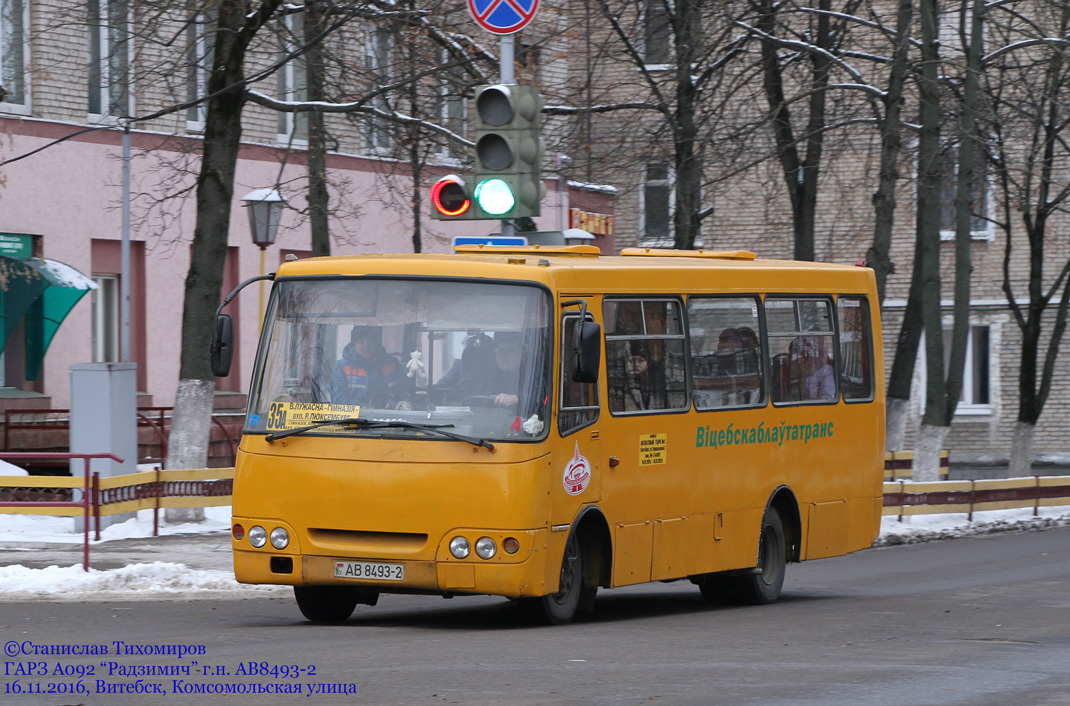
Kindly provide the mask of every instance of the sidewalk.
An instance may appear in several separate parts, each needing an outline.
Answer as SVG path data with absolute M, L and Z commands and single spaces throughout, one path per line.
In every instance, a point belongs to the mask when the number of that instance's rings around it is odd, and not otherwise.
M 217 531 L 203 534 L 180 534 L 152 537 L 122 539 L 92 543 L 90 550 L 90 565 L 92 569 L 105 570 L 121 568 L 129 565 L 162 562 L 181 564 L 192 570 L 208 570 L 229 572 L 233 570 L 231 542 L 228 533 Z M 38 569 L 56 566 L 65 567 L 82 563 L 83 545 L 79 543 L 23 542 L 0 541 L 0 566 L 20 565 L 30 568 Z

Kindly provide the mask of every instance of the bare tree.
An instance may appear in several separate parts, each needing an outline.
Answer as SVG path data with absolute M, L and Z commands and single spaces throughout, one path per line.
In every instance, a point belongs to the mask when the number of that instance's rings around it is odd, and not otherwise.
M 705 147 L 713 133 L 725 125 L 726 97 L 745 87 L 744 77 L 725 69 L 749 42 L 746 34 L 735 23 L 747 10 L 743 3 L 702 0 L 648 0 L 644 3 L 630 3 L 619 0 L 598 0 L 599 21 L 609 22 L 611 33 L 590 49 L 596 56 L 588 56 L 588 78 L 582 98 L 587 115 L 631 109 L 641 112 L 633 123 L 613 118 L 620 133 L 615 140 L 602 133 L 595 138 L 588 122 L 585 140 L 602 140 L 604 153 L 628 154 L 641 161 L 671 160 L 675 207 L 672 215 L 675 248 L 692 249 L 704 219 L 713 212 L 703 204 L 703 185 L 711 168 Z M 614 66 L 629 65 L 636 78 L 599 86 L 599 93 L 605 100 L 594 99 L 591 74 L 612 75 Z M 618 140 L 630 144 L 624 153 L 615 149 Z M 634 129 L 637 124 L 643 127 L 637 134 Z
M 900 178 L 899 165 L 902 148 L 902 114 L 909 73 L 912 66 L 910 53 L 914 15 L 914 0 L 899 0 L 893 39 L 893 52 L 888 71 L 887 87 L 880 98 L 883 114 L 877 115 L 877 124 L 881 140 L 879 177 L 878 186 L 872 197 L 875 215 L 873 244 L 867 252 L 866 263 L 874 269 L 879 300 L 884 302 L 887 279 L 895 270 L 890 255 L 896 208 L 896 187 Z
M 1070 122 L 1070 66 L 1066 37 L 1070 35 L 1070 4 L 1062 0 L 1048 0 L 1044 2 L 998 4 L 989 14 L 990 43 L 999 45 L 986 57 L 985 94 L 991 107 L 986 126 L 995 178 L 1002 198 L 1002 213 L 997 223 L 1005 235 L 1002 286 L 1022 338 L 1018 375 L 1018 408 L 1009 471 L 1012 477 L 1030 474 L 1035 429 L 1050 394 L 1058 353 L 1066 326 L 1070 297 L 1070 260 L 1055 263 L 1054 277 L 1048 270 L 1053 218 L 1067 215 L 1070 190 L 1065 178 L 1070 161 L 1067 133 Z M 1024 235 L 1027 274 L 1023 283 L 1013 258 Z

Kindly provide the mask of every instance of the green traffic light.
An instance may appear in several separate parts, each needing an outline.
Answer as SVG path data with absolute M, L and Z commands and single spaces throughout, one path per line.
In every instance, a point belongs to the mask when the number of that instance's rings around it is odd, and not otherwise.
M 502 215 L 512 210 L 515 204 L 515 198 L 508 184 L 503 179 L 493 178 L 484 180 L 477 185 L 474 191 L 474 196 L 480 208 L 486 213 L 493 215 Z

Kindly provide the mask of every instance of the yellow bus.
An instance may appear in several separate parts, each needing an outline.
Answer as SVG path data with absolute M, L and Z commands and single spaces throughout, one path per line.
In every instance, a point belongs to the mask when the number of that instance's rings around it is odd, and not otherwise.
M 627 249 L 618 256 L 601 256 L 593 246 L 465 247 L 452 254 L 369 255 L 287 261 L 275 273 L 251 384 L 247 418 L 236 462 L 232 535 L 235 576 L 242 583 L 293 585 L 299 610 L 312 622 L 345 622 L 358 604 L 374 605 L 383 593 L 492 594 L 521 600 L 542 621 L 560 624 L 593 610 L 597 590 L 654 581 L 690 579 L 710 602 L 770 603 L 780 596 L 787 563 L 839 555 L 870 546 L 878 531 L 882 502 L 884 408 L 880 321 L 872 271 L 863 267 L 756 259 L 754 253 Z M 215 373 L 224 374 L 232 336 L 223 314 L 213 343 Z

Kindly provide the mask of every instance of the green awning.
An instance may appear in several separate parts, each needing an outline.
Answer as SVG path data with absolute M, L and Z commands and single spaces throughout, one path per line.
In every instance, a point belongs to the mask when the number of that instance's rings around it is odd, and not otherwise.
M 26 380 L 33 380 L 38 377 L 45 354 L 57 330 L 70 311 L 85 294 L 96 286 L 91 279 L 75 269 L 59 261 L 37 258 L 18 260 L 0 256 L 0 350 L 5 349 L 12 334 L 21 322 L 25 324 L 25 344 Z

